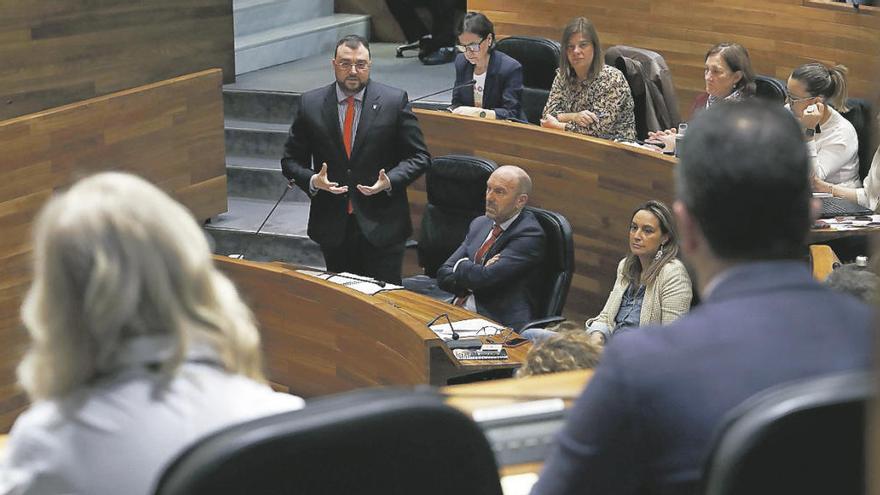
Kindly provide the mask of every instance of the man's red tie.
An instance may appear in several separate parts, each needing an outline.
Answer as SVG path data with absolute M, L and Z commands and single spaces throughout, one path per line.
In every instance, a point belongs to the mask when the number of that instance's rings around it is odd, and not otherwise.
M 485 259 L 486 255 L 503 231 L 503 229 L 497 224 L 495 224 L 488 238 L 484 242 L 475 254 L 474 261 L 475 264 L 485 264 Z M 469 294 L 468 295 L 455 297 L 453 304 L 457 306 L 463 306 Z
M 346 153 L 349 159 L 351 155 L 352 139 L 352 134 L 354 115 L 355 112 L 354 97 L 350 95 L 346 100 L 347 107 L 344 120 L 343 133 L 343 140 Z M 353 214 L 353 207 L 350 197 L 347 206 L 347 214 Z

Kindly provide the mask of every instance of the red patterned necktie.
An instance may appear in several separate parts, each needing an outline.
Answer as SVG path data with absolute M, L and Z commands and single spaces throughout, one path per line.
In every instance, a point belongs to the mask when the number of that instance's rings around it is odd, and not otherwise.
M 351 155 L 353 122 L 355 111 L 354 98 L 353 96 L 349 96 L 346 100 L 347 106 L 344 120 L 343 133 L 343 140 L 346 153 L 349 159 Z M 353 207 L 350 197 L 347 204 L 347 214 L 353 214 Z
M 503 229 L 497 224 L 495 224 L 488 238 L 484 242 L 475 254 L 474 261 L 475 264 L 485 264 L 485 259 L 486 255 L 503 231 Z M 454 300 L 453 304 L 457 306 L 463 306 L 469 294 L 464 296 L 459 296 Z

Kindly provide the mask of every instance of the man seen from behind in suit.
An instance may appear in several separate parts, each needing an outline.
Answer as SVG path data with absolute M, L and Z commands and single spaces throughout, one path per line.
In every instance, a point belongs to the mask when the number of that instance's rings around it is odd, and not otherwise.
M 423 173 L 430 160 L 418 122 L 411 108 L 405 91 L 370 80 L 371 61 L 368 41 L 359 36 L 350 34 L 338 41 L 332 64 L 336 81 L 328 86 L 310 91 L 302 95 L 298 111 L 290 130 L 281 164 L 283 174 L 311 196 L 308 236 L 320 245 L 328 271 L 349 272 L 368 276 L 391 283 L 400 283 L 405 240 L 412 233 L 406 187 Z
M 473 220 L 463 242 L 438 271 L 437 278 L 439 287 L 456 295 L 452 302 L 516 329 L 534 319 L 539 295 L 534 293 L 535 282 L 546 247 L 545 233 L 532 212 L 524 210 L 532 187 L 531 179 L 525 171 L 516 166 L 503 166 L 495 170 L 487 181 L 486 200 L 486 214 Z
M 872 309 L 848 295 L 836 294 L 813 280 L 802 255 L 811 221 L 818 209 L 811 199 L 808 158 L 799 124 L 782 108 L 747 101 L 736 105 L 720 104 L 701 113 L 690 125 L 677 169 L 677 198 L 674 208 L 681 237 L 680 249 L 696 276 L 702 304 L 665 328 L 644 328 L 611 340 L 588 386 L 574 406 L 532 494 L 573 494 L 696 493 L 712 436 L 726 413 L 758 392 L 779 384 L 839 372 L 870 368 Z

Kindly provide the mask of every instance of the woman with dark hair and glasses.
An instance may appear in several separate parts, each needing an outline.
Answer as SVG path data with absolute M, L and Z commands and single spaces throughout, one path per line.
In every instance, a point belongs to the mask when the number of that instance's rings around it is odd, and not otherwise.
M 623 329 L 654 324 L 668 324 L 689 310 L 692 297 L 692 285 L 686 269 L 677 258 L 679 250 L 677 232 L 671 211 L 663 202 L 652 200 L 640 206 L 634 211 L 629 228 L 629 243 L 630 253 L 618 265 L 616 281 L 601 313 L 586 322 L 587 331 L 594 343 L 605 343 L 615 333 Z
M 495 51 L 495 35 L 493 23 L 482 13 L 468 12 L 464 17 L 459 31 L 457 48 L 461 53 L 455 59 L 456 78 L 455 86 L 462 86 L 453 91 L 452 103 L 456 114 L 498 119 L 510 119 L 525 120 L 521 110 L 522 78 L 522 68 L 519 62 L 503 53 Z M 471 80 L 476 82 L 472 85 L 465 85 Z
M 849 111 L 846 105 L 847 95 L 847 68 L 843 66 L 827 67 L 820 63 L 809 63 L 796 68 L 792 73 L 787 82 L 788 93 L 787 106 L 801 124 L 815 175 L 814 187 L 817 192 L 829 192 L 833 194 L 833 186 L 858 189 L 862 186 L 859 175 L 858 138 L 854 126 L 839 113 Z
M 600 42 L 596 29 L 590 21 L 582 16 L 569 21 L 562 34 L 560 65 L 552 85 L 547 103 L 543 111 L 541 126 L 613 139 L 636 140 L 634 102 L 630 88 L 624 76 L 618 69 L 604 64 Z

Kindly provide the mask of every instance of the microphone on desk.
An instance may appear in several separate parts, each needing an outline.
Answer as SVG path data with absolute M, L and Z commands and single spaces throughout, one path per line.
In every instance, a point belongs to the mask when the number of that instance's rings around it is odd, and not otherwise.
M 420 101 L 426 98 L 447 92 L 470 86 L 476 84 L 476 80 L 471 80 L 471 81 L 445 89 L 425 95 L 416 98 L 409 101 L 410 104 Z
M 426 324 L 429 328 L 435 323 L 442 318 L 445 318 L 450 329 L 452 334 L 452 340 L 459 340 L 460 336 L 456 331 L 447 313 L 442 313 Z
M 248 253 L 252 243 L 259 234 L 271 216 L 277 208 L 282 200 L 286 197 L 287 193 L 294 187 L 294 180 L 290 178 L 282 194 L 276 202 L 268 214 L 264 219 L 256 231 L 245 241 L 244 248 L 240 254 L 230 254 L 228 257 L 241 260 L 246 259 L 246 254 Z
M 333 272 L 324 271 L 323 273 L 330 276 L 330 278 L 337 277 L 361 283 L 373 283 L 377 285 L 384 289 L 387 284 L 385 281 L 379 280 L 371 277 L 359 278 L 349 276 Z

